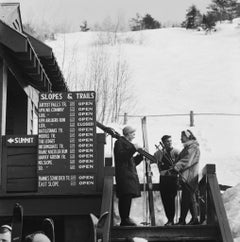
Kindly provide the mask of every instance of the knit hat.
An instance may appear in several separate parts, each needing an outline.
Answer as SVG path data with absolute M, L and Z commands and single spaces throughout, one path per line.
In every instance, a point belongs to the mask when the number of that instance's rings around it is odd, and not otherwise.
M 5 228 L 9 230 L 10 231 L 12 231 L 12 227 L 6 224 L 1 226 L 0 227 L 1 228 L 5 229 L 3 228 Z
M 125 126 L 122 131 L 124 136 L 125 136 L 136 131 L 137 130 L 130 126 Z
M 187 130 L 182 131 L 182 135 L 183 133 L 188 139 L 192 140 L 196 140 L 196 138 L 193 134 L 191 130 L 187 129 Z

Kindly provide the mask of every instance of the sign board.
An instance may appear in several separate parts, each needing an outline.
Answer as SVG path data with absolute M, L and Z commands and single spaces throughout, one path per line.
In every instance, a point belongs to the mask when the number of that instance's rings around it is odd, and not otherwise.
M 24 147 L 29 146 L 36 146 L 37 144 L 37 140 L 36 136 L 32 135 L 6 135 L 6 146 Z
M 96 187 L 96 181 L 95 177 L 96 169 L 96 121 L 95 98 L 95 92 L 90 91 L 84 92 L 68 92 L 46 93 L 40 93 L 39 97 L 38 118 L 38 188 L 39 192 L 61 192 L 59 193 L 79 192 L 87 190 L 94 190 Z

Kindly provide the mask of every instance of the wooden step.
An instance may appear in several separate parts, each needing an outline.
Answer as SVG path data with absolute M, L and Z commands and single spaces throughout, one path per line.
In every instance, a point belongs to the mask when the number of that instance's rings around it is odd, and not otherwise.
M 195 226 L 187 225 L 182 226 L 128 226 L 125 227 L 121 226 L 114 226 L 111 231 L 111 237 L 112 241 L 117 241 L 129 239 L 137 237 L 144 238 L 149 241 L 153 242 L 162 241 L 160 242 L 169 241 L 197 241 L 214 242 L 219 239 L 219 234 L 216 226 L 210 225 L 193 225 Z

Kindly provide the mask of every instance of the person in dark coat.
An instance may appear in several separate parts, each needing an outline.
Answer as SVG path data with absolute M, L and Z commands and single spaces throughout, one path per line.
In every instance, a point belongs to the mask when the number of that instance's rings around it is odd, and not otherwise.
M 123 136 L 115 142 L 114 148 L 115 166 L 116 188 L 116 195 L 118 198 L 118 205 L 119 213 L 121 220 L 120 226 L 132 226 L 137 225 L 129 217 L 131 206 L 132 198 L 141 197 L 140 189 L 140 185 L 136 167 L 143 159 L 143 156 L 139 154 L 135 156 L 133 156 L 137 151 L 140 147 L 136 144 L 131 143 L 135 136 L 135 129 L 130 126 L 126 126 L 123 130 Z
M 180 152 L 178 160 L 174 168 L 176 171 L 181 173 L 182 187 L 181 213 L 179 220 L 178 225 L 185 225 L 186 223 L 185 219 L 189 210 L 190 210 L 192 217 L 188 224 L 191 225 L 199 224 L 198 217 L 198 204 L 196 194 L 198 187 L 198 179 L 199 165 L 200 153 L 199 144 L 196 138 L 190 130 L 186 130 L 181 132 L 181 140 L 184 147 L 182 151 Z
M 161 138 L 163 146 L 163 149 L 157 149 L 159 150 L 154 153 L 154 155 L 157 161 L 158 169 L 159 167 L 160 179 L 160 192 L 163 205 L 166 216 L 168 220 L 166 224 L 164 225 L 173 225 L 174 223 L 175 209 L 175 198 L 177 194 L 177 177 L 173 175 L 169 172 L 169 169 L 173 167 L 177 160 L 178 154 L 179 156 L 179 151 L 172 146 L 172 139 L 170 135 L 165 135 Z

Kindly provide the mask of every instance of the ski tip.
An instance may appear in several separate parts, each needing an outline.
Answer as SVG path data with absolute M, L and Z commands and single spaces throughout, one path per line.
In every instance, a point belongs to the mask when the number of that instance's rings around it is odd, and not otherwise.
M 52 218 L 46 218 L 43 220 L 42 227 L 42 228 L 45 234 L 51 241 L 52 242 L 56 241 L 55 240 L 55 237 L 54 222 Z
M 17 202 L 14 206 L 13 212 L 14 211 L 15 212 L 19 212 L 19 210 L 22 214 L 23 210 L 23 207 L 18 203 Z

